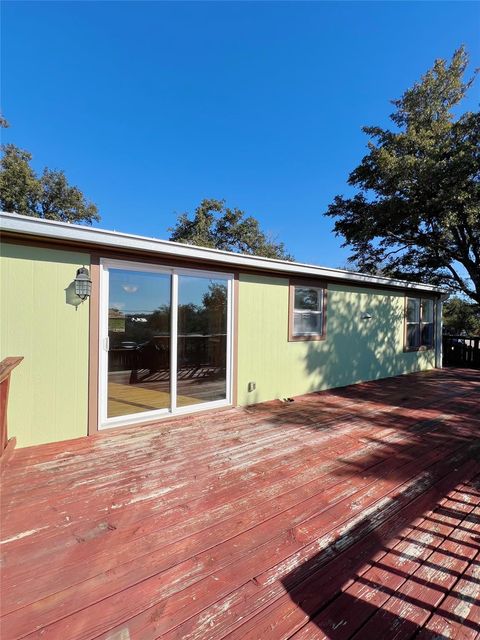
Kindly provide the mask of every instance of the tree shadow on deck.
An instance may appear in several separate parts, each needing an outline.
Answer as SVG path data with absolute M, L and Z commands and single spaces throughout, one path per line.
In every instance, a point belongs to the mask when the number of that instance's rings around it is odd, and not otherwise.
M 447 557 L 459 561 L 466 557 L 473 576 L 463 579 L 470 585 L 478 586 L 480 540 L 475 516 L 466 517 L 460 501 L 457 507 L 438 505 L 447 495 L 479 472 L 478 459 L 480 372 L 441 370 L 418 372 L 420 358 L 429 357 L 433 364 L 433 354 L 404 353 L 392 327 L 403 325 L 403 311 L 392 305 L 372 313 L 373 322 L 359 322 L 366 302 L 352 300 L 348 313 L 329 302 L 329 322 L 326 342 L 307 344 L 304 370 L 317 387 L 326 382 L 336 388 L 304 396 L 290 403 L 273 402 L 249 409 L 253 415 L 264 416 L 267 423 L 288 428 L 289 438 L 297 432 L 303 445 L 302 432 L 314 431 L 324 438 L 333 462 L 342 463 L 331 472 L 338 479 L 338 494 L 332 485 L 319 493 L 315 514 L 292 522 L 291 533 L 299 551 L 256 581 L 261 585 L 278 576 L 291 601 L 306 615 L 295 615 L 297 636 L 287 621 L 277 637 L 348 639 L 385 640 L 400 638 L 447 639 L 447 625 L 462 625 L 472 638 L 480 629 L 470 620 L 441 606 L 447 594 L 466 607 L 478 603 L 478 589 L 473 596 L 455 586 L 466 566 L 454 571 L 434 554 L 440 543 L 463 551 Z M 388 498 L 389 484 L 374 504 L 356 509 L 359 481 L 367 493 L 386 480 L 399 490 Z M 279 608 L 266 617 L 264 630 L 273 638 L 281 615 L 288 610 Z M 420 567 L 443 578 L 439 584 L 412 576 Z M 443 626 L 420 630 L 437 606 Z M 395 561 L 397 550 L 391 548 L 404 543 L 397 562 L 387 566 L 381 561 L 387 552 Z M 343 454 L 341 448 L 345 442 L 358 442 L 358 452 Z M 480 486 L 471 484 L 469 492 L 476 501 L 480 501 Z M 407 580 L 415 587 L 412 592 L 396 593 Z M 368 566 L 373 573 L 373 581 L 363 575 Z M 428 475 L 435 469 L 444 466 L 438 477 Z M 405 364 L 412 375 L 401 376 Z M 335 504 L 341 499 L 343 505 L 335 514 Z M 413 466 L 417 460 L 420 464 L 414 474 Z
M 349 638 L 375 640 L 418 637 L 427 640 L 459 637 L 456 632 L 451 636 L 448 627 L 455 625 L 463 630 L 462 638 L 474 638 L 480 629 L 477 620 L 470 616 L 471 608 L 480 606 L 480 540 L 476 533 L 479 517 L 451 507 L 445 508 L 437 504 L 461 482 L 461 476 L 446 482 L 427 499 L 420 494 L 397 518 L 382 507 L 359 521 L 322 550 L 283 578 L 282 583 L 290 598 L 306 614 L 298 633 L 293 635 L 298 640 L 323 637 L 336 640 Z M 480 479 L 473 483 L 465 483 L 478 500 L 480 496 Z M 461 607 L 443 607 L 446 597 L 456 600 Z M 431 629 L 421 627 L 434 615 L 438 616 Z
M 447 626 L 463 625 L 465 636 L 474 638 L 480 627 L 467 617 L 471 606 L 479 606 L 480 549 L 478 516 L 466 513 L 460 500 L 439 504 L 451 492 L 478 473 L 480 421 L 478 415 L 480 376 L 476 371 L 441 370 L 418 372 L 408 376 L 399 375 L 405 370 L 417 372 L 422 358 L 433 363 L 433 354 L 404 353 L 399 347 L 399 337 L 393 328 L 403 325 L 403 310 L 385 299 L 366 309 L 366 301 L 357 296 L 346 311 L 330 299 L 326 346 L 309 343 L 304 364 L 307 375 L 336 388 L 301 399 L 295 413 L 295 403 L 277 411 L 273 419 L 308 430 L 325 430 L 334 436 L 348 422 L 352 439 L 358 426 L 359 452 L 335 458 L 341 465 L 332 472 L 342 484 L 336 497 L 327 490 L 319 494 L 318 512 L 308 520 L 292 526 L 292 534 L 301 546 L 297 561 L 305 560 L 280 580 L 292 602 L 306 614 L 295 638 L 365 639 L 418 638 L 439 640 L 450 637 Z M 364 508 L 356 509 L 358 482 L 367 492 L 385 482 L 385 496 Z M 463 610 L 441 608 L 447 595 L 463 605 Z M 436 550 L 441 545 L 462 552 L 446 555 L 446 563 Z M 471 499 L 480 500 L 480 484 L 470 484 Z M 437 609 L 439 618 L 431 629 L 422 628 Z M 466 592 L 455 587 L 462 579 L 476 588 Z M 336 499 L 343 501 L 344 514 L 336 521 Z M 359 320 L 365 311 L 371 311 L 372 320 Z M 399 488 L 388 497 L 389 486 Z M 472 573 L 468 578 L 461 577 L 467 569 Z M 420 464 L 414 473 L 415 460 Z
M 312 389 L 327 388 L 329 394 L 337 398 L 345 396 L 351 401 L 357 397 L 364 401 L 366 391 L 372 403 L 416 405 L 424 403 L 428 397 L 438 398 L 437 380 L 431 369 L 436 364 L 434 348 L 424 351 L 404 351 L 404 294 L 376 295 L 367 290 L 359 290 L 358 294 L 351 294 L 346 303 L 343 295 L 336 295 L 335 290 L 329 294 L 327 330 L 325 341 L 307 343 L 302 363 L 305 375 L 312 381 Z M 443 375 L 455 379 L 456 394 L 468 389 L 470 379 L 479 380 L 478 372 L 465 370 L 445 371 Z M 394 377 L 413 372 L 420 372 L 418 381 L 422 380 L 419 387 Z M 371 385 L 369 381 L 382 380 L 381 386 Z
M 480 372 L 434 370 L 358 384 L 326 391 L 314 392 L 288 402 L 273 401 L 247 407 L 244 411 L 256 419 L 264 419 L 266 424 L 280 428 L 297 427 L 301 430 L 324 432 L 330 435 L 340 434 L 347 427 L 371 427 L 375 431 L 390 429 L 400 432 L 408 432 L 416 443 L 421 433 L 435 428 L 438 422 L 448 413 L 450 426 L 461 426 L 464 416 L 476 415 L 480 393 Z M 375 442 L 375 436 L 361 441 Z
M 412 376 L 415 395 L 403 395 L 402 378 L 385 385 L 385 381 L 330 392 L 324 395 L 356 403 L 356 410 L 363 422 L 380 431 L 390 427 L 398 433 L 390 439 L 373 435 L 360 438 L 365 446 L 357 455 L 335 458 L 343 464 L 332 472 L 342 484 L 339 493 L 333 498 L 343 501 L 343 515 L 326 491 L 319 494 L 319 512 L 293 528 L 293 535 L 303 546 L 301 555 L 307 559 L 281 580 L 291 600 L 305 612 L 304 628 L 297 638 L 324 637 L 336 640 L 351 638 L 379 639 L 420 637 L 424 640 L 457 637 L 443 634 L 441 626 L 463 625 L 465 637 L 473 637 L 480 629 L 477 623 L 465 618 L 472 606 L 479 606 L 480 562 L 479 516 L 466 512 L 471 500 L 480 501 L 480 481 L 472 485 L 470 478 L 479 473 L 480 421 L 478 417 L 478 392 L 480 377 L 467 375 L 458 383 L 457 376 L 443 376 L 441 385 L 436 374 L 433 400 L 422 386 L 424 377 Z M 360 495 L 364 489 L 374 491 L 384 482 L 385 494 L 379 494 L 374 503 L 362 505 Z M 463 579 L 476 588 L 468 592 L 456 590 L 456 583 L 469 566 L 473 575 Z M 461 615 L 454 609 L 442 609 L 442 600 L 448 595 L 464 605 Z M 421 628 L 438 607 L 439 627 L 432 630 Z M 463 482 L 469 487 L 443 505 L 438 503 Z M 447 563 L 435 551 L 440 543 L 461 553 L 446 553 Z M 361 406 L 371 404 L 371 390 L 379 407 L 369 414 Z M 418 578 L 413 574 L 418 570 L 432 576 L 431 580 Z M 435 403 L 447 398 L 447 402 L 441 410 L 435 408 Z M 385 401 L 389 396 L 389 388 L 392 394 L 390 408 Z M 396 562 L 383 563 L 388 554 Z M 400 590 L 407 582 L 409 586 L 404 593 Z M 392 487 L 399 490 L 387 495 Z M 357 493 L 359 481 L 363 489 Z M 456 562 L 460 569 L 451 568 Z
M 368 403 L 370 415 L 379 410 L 385 413 L 387 405 L 401 415 L 400 409 L 426 409 L 444 401 L 448 396 L 455 395 L 461 404 L 463 395 L 470 391 L 472 379 L 478 381 L 480 394 L 480 373 L 472 371 L 431 370 L 435 362 L 434 351 L 405 353 L 403 348 L 404 298 L 402 294 L 377 296 L 365 289 L 352 296 L 346 302 L 343 295 L 336 295 L 336 291 L 329 291 L 326 340 L 291 345 L 298 357 L 297 363 L 303 371 L 303 379 L 308 382 L 312 393 L 310 397 L 301 397 L 300 403 L 294 398 L 291 404 L 278 400 L 250 406 L 245 410 L 254 415 L 264 414 L 270 424 L 303 426 L 327 431 L 341 419 L 348 419 L 355 423 L 359 422 L 356 407 L 357 402 Z M 287 383 L 285 391 L 278 390 L 278 399 L 292 394 Z M 284 366 L 283 360 L 279 359 L 269 365 Z M 371 315 L 371 319 L 363 319 L 367 315 Z M 293 376 L 299 375 L 295 368 Z M 322 399 L 318 403 L 318 393 Z

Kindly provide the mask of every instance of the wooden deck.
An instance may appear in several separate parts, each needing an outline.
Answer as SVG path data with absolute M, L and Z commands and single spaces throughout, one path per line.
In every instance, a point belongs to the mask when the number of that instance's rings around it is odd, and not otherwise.
M 362 640 L 480 638 L 480 371 L 443 370 L 405 376 L 297 398 L 290 404 L 277 402 L 168 421 L 144 429 L 130 428 L 93 437 L 17 451 L 2 479 L 2 640 L 26 638 L 126 640 L 130 639 L 261 640 L 328 638 Z

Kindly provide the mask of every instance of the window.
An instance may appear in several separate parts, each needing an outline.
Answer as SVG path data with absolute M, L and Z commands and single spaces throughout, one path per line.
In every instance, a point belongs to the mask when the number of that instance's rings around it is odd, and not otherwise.
M 433 349 L 434 343 L 434 302 L 432 299 L 408 297 L 406 299 L 405 324 L 405 351 Z
M 319 283 L 312 284 L 308 283 L 290 283 L 289 335 L 289 341 L 314 340 L 320 340 L 325 338 L 325 315 L 326 285 Z

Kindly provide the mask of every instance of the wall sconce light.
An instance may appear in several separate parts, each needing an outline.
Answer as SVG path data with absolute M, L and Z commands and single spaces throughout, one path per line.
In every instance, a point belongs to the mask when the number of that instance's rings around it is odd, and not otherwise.
M 372 319 L 372 315 L 367 312 L 366 312 L 362 314 L 361 317 L 362 320 L 368 320 Z
M 88 269 L 84 267 L 77 269 L 76 277 L 74 281 L 75 291 L 76 295 L 83 301 L 87 299 L 91 295 L 92 281 L 91 281 Z

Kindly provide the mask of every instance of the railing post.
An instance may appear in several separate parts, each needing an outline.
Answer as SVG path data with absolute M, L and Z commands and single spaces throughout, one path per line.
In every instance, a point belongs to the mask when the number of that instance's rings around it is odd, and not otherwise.
M 8 357 L 0 362 L 0 452 L 0 473 L 4 470 L 6 462 L 11 456 L 16 443 L 16 438 L 8 438 L 8 425 L 7 421 L 8 401 L 10 382 L 10 377 L 12 372 L 20 363 L 24 357 Z
M 434 333 L 435 339 L 435 368 L 443 368 L 443 356 L 444 352 L 443 335 L 443 297 L 441 297 L 436 301 L 435 316 L 435 329 Z

